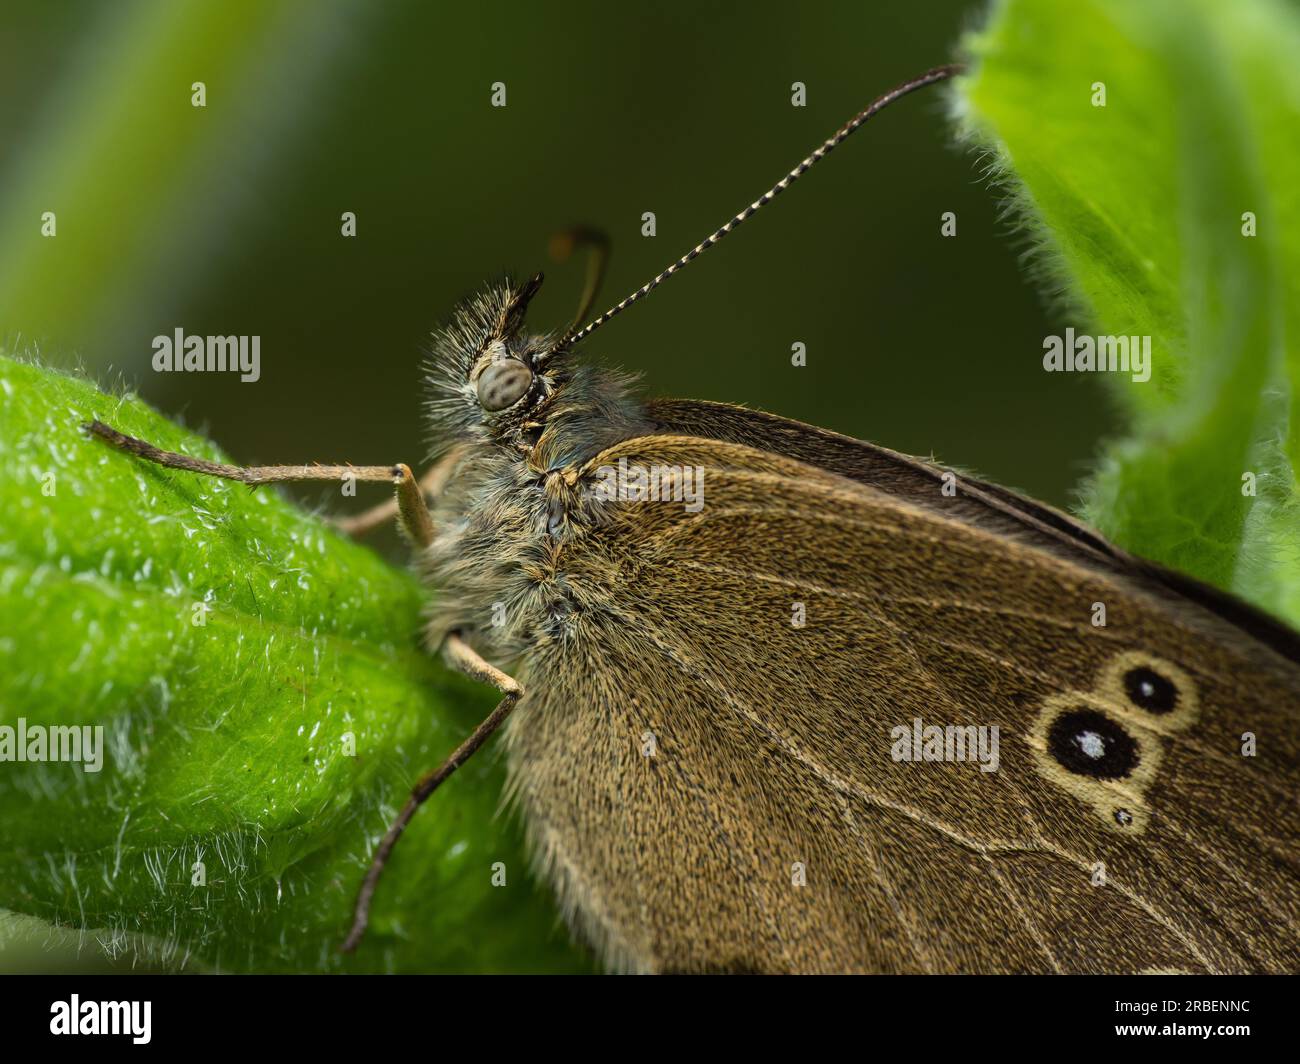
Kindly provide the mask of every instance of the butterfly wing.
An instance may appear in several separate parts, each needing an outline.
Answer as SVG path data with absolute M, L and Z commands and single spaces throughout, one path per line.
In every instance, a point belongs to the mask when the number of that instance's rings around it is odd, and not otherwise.
M 1039 534 L 1009 534 L 797 460 L 736 443 L 678 435 L 634 438 L 603 453 L 580 472 L 579 486 L 607 467 L 702 469 L 705 505 L 696 513 L 669 501 L 591 504 L 588 526 L 563 544 L 546 579 L 562 581 L 573 610 L 562 637 L 542 642 L 523 662 L 527 694 L 507 732 L 513 787 L 524 808 L 536 858 L 555 883 L 569 919 L 615 967 L 656 970 L 861 971 L 1277 971 L 1300 967 L 1300 826 L 1298 822 L 1300 667 L 1159 582 L 1121 573 L 1092 550 L 1057 550 Z M 1093 626 L 1097 603 L 1106 604 L 1106 626 Z
M 1217 589 L 1115 548 L 1093 529 L 1064 512 L 1006 488 L 962 474 L 955 496 L 937 493 L 934 486 L 952 471 L 927 461 L 831 431 L 762 411 L 726 404 L 691 400 L 657 399 L 648 403 L 648 414 L 662 433 L 722 440 L 773 451 L 872 486 L 895 497 L 1043 547 L 1081 561 L 1163 585 L 1231 622 L 1248 634 L 1300 663 L 1300 635 L 1273 617 Z

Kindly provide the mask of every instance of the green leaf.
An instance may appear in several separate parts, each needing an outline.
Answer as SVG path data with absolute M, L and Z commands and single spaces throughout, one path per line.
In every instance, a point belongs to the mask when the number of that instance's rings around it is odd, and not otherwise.
M 221 970 L 571 970 L 587 964 L 568 946 L 551 904 L 529 882 L 516 823 L 496 813 L 503 777 L 494 743 L 461 769 L 414 819 L 380 884 L 370 934 L 354 959 L 336 953 L 373 846 L 420 773 L 434 767 L 493 706 L 496 694 L 448 672 L 419 647 L 424 591 L 412 578 L 266 491 L 143 464 L 86 437 L 79 426 L 94 416 L 166 448 L 221 460 L 215 448 L 133 400 L 106 396 L 84 381 L 0 357 L 0 725 L 103 727 L 103 768 L 54 761 L 0 762 L 0 906 L 60 925 L 101 931 L 110 942 L 144 941 L 165 961 L 188 958 Z M 491 885 L 496 862 L 504 864 L 506 886 Z M 205 868 L 206 885 L 194 885 L 196 861 Z
M 1037 263 L 1068 311 L 1061 320 L 1081 333 L 1152 337 L 1152 379 L 1141 384 L 1122 374 L 1105 375 L 1132 426 L 1127 438 L 1109 443 L 1085 494 L 1085 515 L 1120 545 L 1242 595 L 1300 626 L 1300 515 L 1296 503 L 1296 471 L 1300 466 L 1300 432 L 1291 413 L 1300 396 L 1300 36 L 1296 8 L 1267 0 L 1077 0 L 1071 3 L 1010 0 L 997 6 L 988 27 L 965 42 L 974 66 L 958 92 L 965 133 L 991 153 L 1035 246 Z M 1243 235 L 1246 211 L 1256 218 L 1257 236 Z M 1097 82 L 1105 86 L 1105 106 L 1094 106 Z

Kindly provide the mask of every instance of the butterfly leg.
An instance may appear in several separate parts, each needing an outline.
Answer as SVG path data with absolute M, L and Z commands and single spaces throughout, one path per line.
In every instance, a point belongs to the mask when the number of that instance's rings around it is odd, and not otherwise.
M 342 533 L 356 540 L 398 516 L 399 506 L 396 496 L 355 515 L 331 518 L 330 523 Z M 428 469 L 419 479 L 418 486 L 427 504 L 435 500 L 442 492 L 463 452 L 463 448 L 456 448 Z
M 578 225 L 557 233 L 551 239 L 549 249 L 551 257 L 558 262 L 565 262 L 578 247 L 586 247 L 589 252 L 585 285 L 574 317 L 567 331 L 571 331 L 583 323 L 597 298 L 605 276 L 610 253 L 610 239 L 605 232 L 595 227 Z
M 449 666 L 479 681 L 493 684 L 504 694 L 497 706 L 439 767 L 426 775 L 417 783 L 405 805 L 380 842 L 358 894 L 352 927 L 340 949 L 346 953 L 354 950 L 363 936 L 367 925 L 370 906 L 380 876 L 396 843 L 418 809 L 442 782 L 474 754 L 511 713 L 523 692 L 517 681 L 485 660 L 457 634 L 452 633 L 443 644 L 443 656 Z
M 136 457 L 159 465 L 256 486 L 261 484 L 309 481 L 341 481 L 348 477 L 363 481 L 388 482 L 394 484 L 396 509 L 404 529 L 417 546 L 426 546 L 432 541 L 434 533 L 433 522 L 422 492 L 409 467 L 403 464 L 384 466 L 322 465 L 258 466 L 243 467 L 212 462 L 160 449 L 146 441 L 126 435 L 95 419 L 83 426 L 89 433 L 115 448 Z

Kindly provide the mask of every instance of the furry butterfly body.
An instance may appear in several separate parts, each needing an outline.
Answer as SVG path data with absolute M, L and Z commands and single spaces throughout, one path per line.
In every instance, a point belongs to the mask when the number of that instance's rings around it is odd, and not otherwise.
M 507 421 L 447 435 L 466 446 L 438 509 L 426 566 L 438 590 L 430 641 L 461 631 L 490 659 L 512 669 L 526 692 L 507 728 L 512 793 L 519 799 L 539 869 L 555 886 L 571 924 L 615 968 L 639 970 L 876 971 L 1283 971 L 1300 966 L 1300 829 L 1294 800 L 1300 784 L 1300 658 L 1293 633 L 1223 594 L 1125 555 L 1067 516 L 993 486 L 958 477 L 952 494 L 939 467 L 795 422 L 720 404 L 639 401 L 617 373 L 561 364 L 539 381 L 538 400 Z M 894 759 L 893 730 L 916 721 L 999 727 L 1000 768 Z M 672 500 L 610 500 L 597 492 L 601 469 L 629 467 L 700 470 L 706 502 L 696 514 Z M 438 426 L 457 425 L 445 408 L 473 374 L 453 333 L 442 336 Z M 507 284 L 462 316 L 464 330 L 504 321 L 521 293 Z M 1246 732 L 1270 736 L 1253 759 L 1240 755 Z M 1093 625 L 1095 603 L 1107 605 L 1107 625 Z

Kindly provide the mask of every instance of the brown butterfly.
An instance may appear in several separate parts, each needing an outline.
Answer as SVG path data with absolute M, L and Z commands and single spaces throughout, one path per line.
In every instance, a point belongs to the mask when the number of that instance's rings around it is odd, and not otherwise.
M 461 307 L 437 337 L 428 377 L 441 462 L 418 484 L 407 467 L 230 467 L 162 451 L 96 422 L 89 428 L 108 443 L 156 463 L 251 483 L 351 476 L 396 482 L 396 501 L 344 523 L 357 534 L 398 512 L 436 595 L 427 637 L 451 665 L 502 690 L 502 702 L 445 764 L 423 780 L 377 850 L 345 949 L 359 942 L 382 867 L 414 810 L 505 721 L 511 788 L 523 812 L 537 869 L 553 885 L 569 924 L 614 970 L 951 972 L 1280 971 L 1300 968 L 1300 636 L 1275 620 L 1217 590 L 1126 554 L 1060 511 L 932 464 L 807 425 L 721 403 L 642 400 L 621 373 L 577 361 L 579 343 L 758 210 L 890 101 L 955 73 L 945 66 L 901 86 L 859 114 L 766 194 L 641 289 L 581 329 L 594 283 L 572 328 L 557 337 L 526 332 L 524 313 L 541 280 L 497 285 Z

